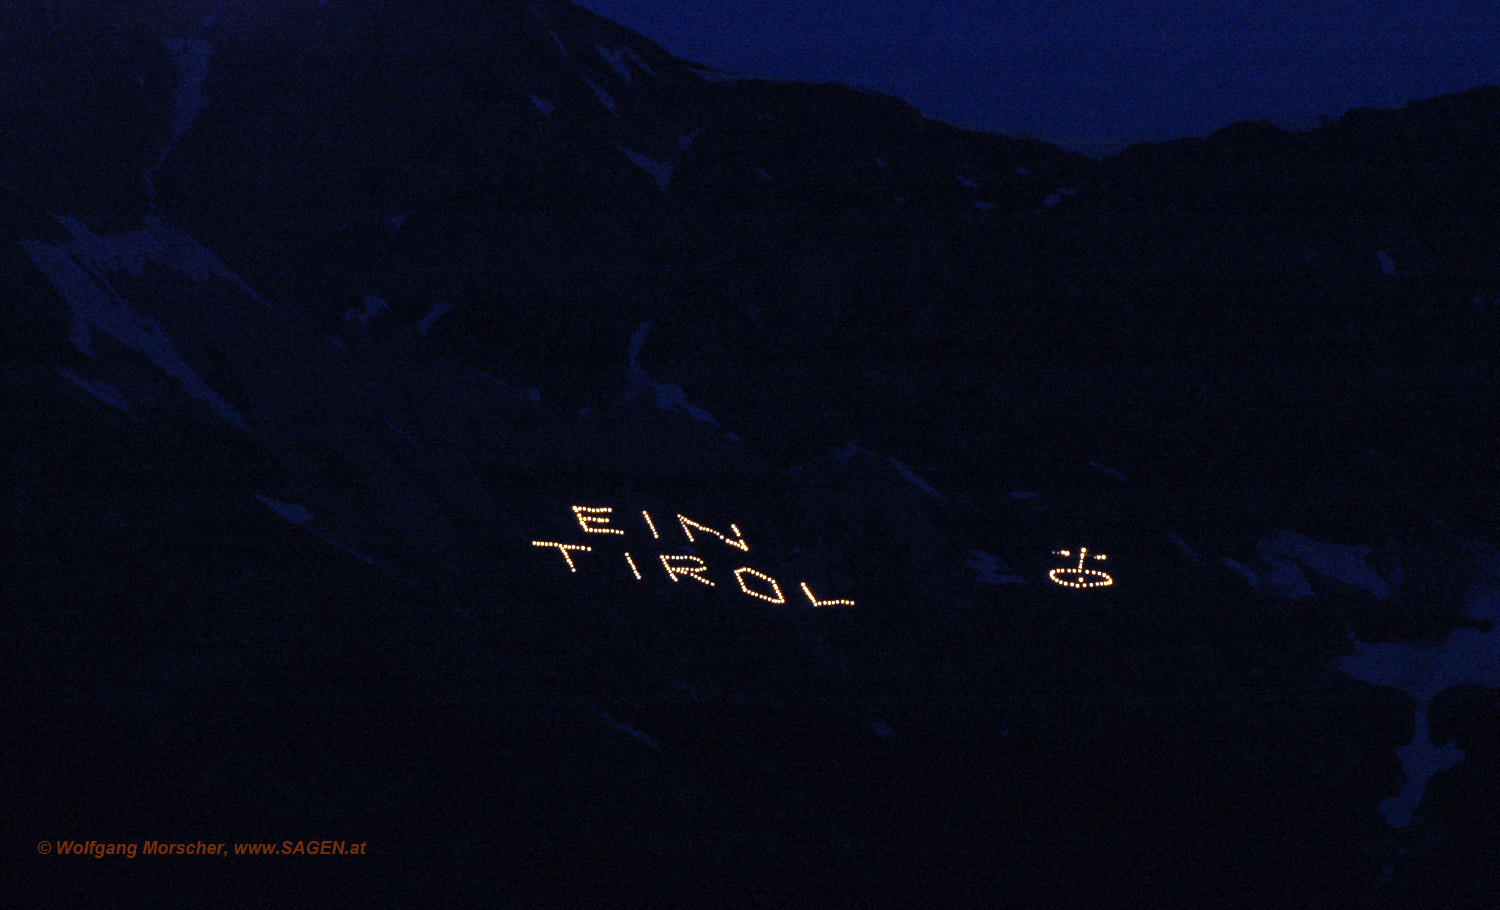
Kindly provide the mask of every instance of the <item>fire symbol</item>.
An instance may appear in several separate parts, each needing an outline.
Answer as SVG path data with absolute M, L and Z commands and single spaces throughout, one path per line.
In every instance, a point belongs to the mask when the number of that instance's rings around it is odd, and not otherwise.
M 1059 568 L 1049 571 L 1049 578 L 1059 585 L 1075 588 L 1088 588 L 1113 585 L 1113 578 L 1102 571 L 1084 568 L 1084 563 L 1087 556 L 1087 548 L 1081 548 L 1078 555 L 1078 567 Z M 1067 557 L 1071 555 L 1070 550 L 1052 551 L 1056 555 Z M 1093 558 L 1102 561 L 1106 559 L 1105 555 L 1097 554 Z

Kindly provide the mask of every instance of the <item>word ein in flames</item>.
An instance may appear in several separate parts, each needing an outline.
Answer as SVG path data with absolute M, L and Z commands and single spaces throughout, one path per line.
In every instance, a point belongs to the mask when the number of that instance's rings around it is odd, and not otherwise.
M 732 573 L 743 594 L 775 604 L 786 604 L 787 600 L 777 579 L 744 565 Z M 698 556 L 681 554 L 662 554 L 658 558 L 669 579 L 676 584 L 685 577 L 714 588 L 715 582 L 706 576 L 708 565 Z M 574 505 L 572 510 L 584 533 L 624 535 L 624 530 L 610 526 L 612 508 Z M 689 543 L 695 543 L 694 531 L 714 536 L 729 546 L 747 552 L 749 548 L 740 529 L 734 524 L 729 525 L 732 537 L 678 514 L 677 519 Z M 572 554 L 592 552 L 592 546 L 548 541 L 532 541 L 533 546 L 557 548 L 571 573 L 578 571 Z M 800 589 L 814 608 L 837 606 L 854 607 L 854 601 L 846 599 L 818 600 L 806 582 L 800 582 Z M 641 571 L 630 551 L 624 551 L 624 560 L 636 581 L 644 580 Z M 649 512 L 642 510 L 641 516 L 653 539 L 660 540 L 660 534 Z M 747 577 L 755 579 L 755 589 L 747 582 Z

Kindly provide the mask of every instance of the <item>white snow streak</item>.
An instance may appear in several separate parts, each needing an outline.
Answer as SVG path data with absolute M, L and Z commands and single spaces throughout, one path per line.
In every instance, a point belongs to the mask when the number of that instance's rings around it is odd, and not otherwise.
M 837 461 L 842 464 L 847 462 L 857 455 L 861 455 L 878 458 L 879 456 L 875 453 L 858 445 L 857 443 L 851 440 L 843 446 L 833 450 L 832 453 Z
M 616 719 L 608 713 L 600 711 L 599 716 L 618 729 L 647 745 L 654 750 L 660 751 L 662 747 L 656 740 L 643 732 L 627 725 Z
M 1044 199 L 1043 204 L 1049 208 L 1058 204 L 1064 196 L 1071 196 L 1076 195 L 1076 191 L 1066 188 L 1060 188 Z
M 213 252 L 199 244 L 188 235 L 151 214 L 143 217 L 144 229 L 123 234 L 98 236 L 75 218 L 61 215 L 58 219 L 73 235 L 66 251 L 86 267 L 104 268 L 114 271 L 124 270 L 140 276 L 148 260 L 184 273 L 199 283 L 207 281 L 209 277 L 219 277 L 273 311 L 275 307 L 230 270 Z
M 629 69 L 624 63 L 625 55 L 622 50 L 611 51 L 600 45 L 596 45 L 595 50 L 621 77 L 627 85 L 632 85 L 632 75 Z
M 1395 751 L 1400 761 L 1405 779 L 1397 795 L 1382 801 L 1378 807 L 1391 827 L 1400 828 L 1409 824 L 1431 777 L 1450 768 L 1464 758 L 1465 753 L 1450 743 L 1436 745 L 1431 742 L 1431 731 L 1428 716 L 1428 701 L 1420 702 L 1414 714 L 1415 727 L 1413 740 L 1405 746 L 1398 747 Z
M 885 460 L 906 480 L 926 493 L 936 498 L 942 498 L 941 494 L 906 465 L 892 457 L 886 457 Z M 857 455 L 880 459 L 880 455 L 859 445 L 852 440 L 842 446 L 831 450 L 831 453 L 839 463 L 846 464 Z
M 1257 546 L 1261 554 L 1269 561 L 1282 557 L 1288 557 L 1323 575 L 1366 590 L 1382 600 L 1389 598 L 1390 590 L 1389 583 L 1371 568 L 1365 559 L 1374 551 L 1371 546 L 1321 543 L 1300 534 L 1283 530 L 1275 539 L 1262 539 Z
M 283 518 L 295 524 L 304 525 L 308 523 L 313 519 L 313 515 L 303 506 L 274 499 L 256 494 L 255 498 Z
M 365 294 L 362 298 L 364 305 L 363 312 L 352 308 L 344 313 L 343 317 L 345 321 L 356 319 L 360 321 L 361 325 L 368 326 L 372 319 L 382 310 L 389 309 L 387 302 L 381 298 Z
M 207 75 L 210 59 L 214 52 L 213 44 L 201 39 L 191 38 L 182 40 L 169 40 L 164 43 L 178 66 L 181 77 L 173 96 L 174 113 L 171 123 L 172 138 L 174 142 L 184 134 L 208 103 L 202 92 L 202 85 Z
M 638 363 L 638 355 L 653 322 L 645 321 L 632 334 L 629 351 L 629 390 L 626 397 L 633 399 L 649 392 L 660 410 L 681 412 L 701 421 L 717 426 L 718 422 L 709 412 L 687 401 L 685 392 L 680 386 L 652 380 Z
M 981 550 L 974 549 L 969 551 L 968 566 L 975 570 L 976 574 L 975 582 L 985 584 L 1027 584 L 1028 582 L 1024 577 L 1010 573 L 1008 569 L 998 557 Z
M 1388 277 L 1394 277 L 1396 270 L 1396 266 L 1392 258 L 1383 251 L 1376 251 L 1377 259 L 1381 270 L 1384 275 Z
M 214 50 L 212 43 L 199 39 L 183 39 L 163 42 L 179 70 L 180 77 L 173 95 L 173 115 L 169 125 L 170 136 L 157 159 L 144 175 L 148 197 L 154 204 L 155 194 L 154 179 L 172 150 L 207 104 L 202 88 Z
M 658 161 L 634 150 L 621 145 L 615 146 L 630 159 L 633 163 L 652 176 L 661 191 L 665 191 L 675 170 L 675 164 L 667 161 Z
M 1196 565 L 1206 565 L 1206 555 L 1201 546 L 1185 540 L 1177 535 L 1169 533 L 1165 535 L 1168 540 L 1178 547 L 1184 558 Z
M 629 57 L 631 61 L 654 79 L 659 81 L 660 77 L 651 68 L 632 48 L 626 46 L 621 49 L 625 55 Z
M 425 336 L 435 321 L 453 309 L 453 304 L 446 302 L 437 302 L 416 326 L 417 333 Z
M 894 458 L 888 458 L 889 462 L 903 478 L 928 494 L 936 498 L 942 498 L 941 494 L 922 478 L 915 473 L 907 466 Z
M 1128 482 L 1128 478 L 1120 472 L 1114 469 L 1095 461 L 1089 461 L 1084 464 L 1089 467 L 1101 472 L 1109 475 L 1122 482 Z
M 550 115 L 555 108 L 555 104 L 534 94 L 530 94 L 529 97 L 534 106 L 539 110 L 544 117 L 550 117 Z
M 594 93 L 598 99 L 615 117 L 619 117 L 614 100 L 611 96 L 586 76 L 579 76 Z
M 124 398 L 117 388 L 110 384 L 85 378 L 64 369 L 58 367 L 57 372 L 80 388 L 105 403 L 123 412 L 130 413 L 134 409 Z
M 395 433 L 400 436 L 412 445 L 418 445 L 418 441 L 388 418 L 384 418 L 384 422 L 387 427 Z
M 246 420 L 196 375 L 167 333 L 154 318 L 137 313 L 102 280 L 86 269 L 86 259 L 72 251 L 71 246 L 52 245 L 28 240 L 21 244 L 32 262 L 64 296 L 75 314 L 74 337 L 79 335 L 79 322 L 110 335 L 128 348 L 139 353 L 178 382 L 186 393 L 201 401 L 220 417 L 242 429 L 249 429 Z
M 1269 593 L 1295 599 L 1313 596 L 1315 592 L 1303 571 L 1308 568 L 1322 575 L 1368 591 L 1384 601 L 1390 594 L 1390 583 L 1371 568 L 1366 560 L 1374 549 L 1368 546 L 1323 543 L 1294 532 L 1283 530 L 1274 538 L 1263 539 L 1256 544 L 1263 568 L 1257 569 L 1225 557 L 1222 562 L 1246 577 L 1252 586 Z

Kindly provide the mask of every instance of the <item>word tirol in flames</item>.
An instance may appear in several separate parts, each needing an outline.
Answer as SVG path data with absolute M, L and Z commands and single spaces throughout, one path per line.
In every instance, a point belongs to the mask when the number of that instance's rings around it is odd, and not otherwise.
M 743 594 L 775 604 L 786 604 L 787 600 L 777 580 L 748 566 L 743 566 L 731 572 Z M 699 556 L 680 554 L 662 554 L 658 558 L 669 579 L 676 584 L 685 577 L 711 587 L 716 585 L 707 575 L 708 565 Z M 571 508 L 584 533 L 623 535 L 624 531 L 610 525 L 612 508 L 575 505 Z M 689 543 L 695 543 L 694 530 L 711 535 L 731 547 L 748 552 L 750 548 L 739 528 L 733 524 L 728 525 L 732 536 L 717 531 L 678 513 L 676 518 Z M 532 541 L 533 546 L 556 548 L 563 558 L 570 572 L 578 571 L 572 553 L 590 553 L 594 549 L 587 545 L 548 541 Z M 854 601 L 846 599 L 818 600 L 806 582 L 800 582 L 800 589 L 814 608 L 838 606 L 854 607 Z M 644 580 L 641 571 L 630 552 L 624 550 L 623 559 L 636 581 Z M 661 536 L 649 512 L 643 510 L 640 516 L 653 539 L 660 540 Z M 755 589 L 746 581 L 754 578 Z

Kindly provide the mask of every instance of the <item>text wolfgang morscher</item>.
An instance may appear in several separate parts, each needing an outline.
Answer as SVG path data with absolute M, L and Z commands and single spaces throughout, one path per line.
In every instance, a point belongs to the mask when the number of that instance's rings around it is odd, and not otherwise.
M 139 855 L 206 856 L 251 855 L 367 855 L 368 842 L 352 842 L 340 840 L 302 841 L 289 840 L 278 843 L 237 843 L 173 842 L 147 841 L 137 843 L 59 840 L 38 842 L 37 851 L 44 855 L 54 853 L 67 856 L 91 856 L 97 858 L 120 856 L 133 859 Z

